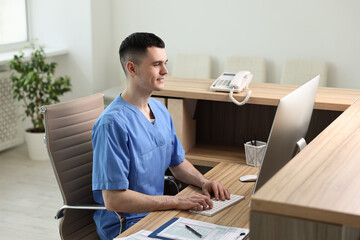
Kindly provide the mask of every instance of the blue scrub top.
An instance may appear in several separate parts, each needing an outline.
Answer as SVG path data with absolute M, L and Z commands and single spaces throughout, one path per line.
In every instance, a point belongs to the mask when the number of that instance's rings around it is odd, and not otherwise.
M 104 111 L 94 125 L 92 134 L 93 154 L 93 167 L 92 184 L 94 200 L 100 204 L 104 204 L 101 191 L 103 189 L 114 190 L 130 189 L 148 195 L 163 195 L 164 183 L 164 176 L 166 169 L 170 166 L 176 166 L 183 162 L 185 155 L 184 150 L 176 135 L 171 117 L 163 103 L 151 98 L 149 100 L 149 105 L 155 117 L 155 122 L 151 123 L 138 108 L 128 103 L 118 96 Z M 111 239 L 117 236 L 120 230 L 119 219 L 115 213 L 104 210 L 97 210 L 94 215 L 98 233 L 101 239 Z M 148 213 L 135 214 L 125 213 L 126 219 L 126 226 L 130 226 L 148 214 Z

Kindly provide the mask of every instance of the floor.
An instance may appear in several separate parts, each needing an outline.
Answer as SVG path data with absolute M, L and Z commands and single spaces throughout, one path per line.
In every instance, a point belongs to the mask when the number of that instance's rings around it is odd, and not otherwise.
M 54 219 L 56 212 L 62 205 L 62 198 L 49 160 L 43 161 L 35 161 L 28 158 L 27 153 L 26 144 L 22 145 L 0 152 L 0 240 L 16 239 L 39 240 L 43 239 L 50 240 L 60 239 L 58 228 L 59 221 Z M 198 169 L 203 173 L 207 172 L 209 169 Z
M 27 155 L 26 145 L 25 144 L 0 152 L 0 239 L 20 239 L 35 240 L 44 239 L 51 240 L 60 239 L 58 231 L 58 220 L 54 219 L 55 213 L 62 205 L 62 199 L 51 165 L 50 161 L 38 161 L 30 160 Z

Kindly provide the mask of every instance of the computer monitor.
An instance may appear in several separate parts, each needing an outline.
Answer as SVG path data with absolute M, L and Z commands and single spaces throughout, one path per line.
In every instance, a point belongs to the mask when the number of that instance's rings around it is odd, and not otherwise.
M 317 76 L 284 97 L 280 99 L 267 143 L 266 149 L 260 169 L 258 173 L 257 179 L 254 190 L 254 194 L 259 189 L 274 175 L 294 157 L 298 148 L 298 144 L 305 143 L 306 144 L 304 139 L 306 135 L 311 118 L 320 76 Z

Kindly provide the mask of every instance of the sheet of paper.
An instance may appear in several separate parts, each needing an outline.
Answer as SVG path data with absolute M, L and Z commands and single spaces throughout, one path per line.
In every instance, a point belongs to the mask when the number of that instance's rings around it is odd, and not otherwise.
M 152 238 L 147 237 L 150 233 L 151 235 L 151 231 L 143 230 L 142 230 L 129 236 L 128 237 L 114 238 L 114 240 L 120 240 L 118 239 L 125 240 L 155 240 Z
M 229 227 L 213 224 L 195 220 L 184 218 L 179 218 L 179 219 L 159 233 L 158 236 L 165 237 L 173 239 L 182 240 L 198 240 L 201 238 L 195 234 L 191 231 L 185 227 L 186 224 L 202 235 L 201 239 L 208 240 L 212 239 L 227 240 L 240 240 L 244 238 L 249 232 L 249 230 L 240 228 Z

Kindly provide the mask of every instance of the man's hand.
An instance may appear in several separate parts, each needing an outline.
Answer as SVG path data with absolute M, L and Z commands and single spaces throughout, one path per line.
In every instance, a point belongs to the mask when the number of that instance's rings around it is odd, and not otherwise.
M 183 182 L 189 184 L 196 186 L 202 189 L 202 193 L 210 199 L 212 193 L 216 200 L 223 200 L 230 199 L 230 191 L 226 188 L 219 182 L 211 181 L 205 178 L 189 161 L 185 159 L 182 163 L 177 166 L 170 167 L 170 169 L 173 173 L 174 177 Z
M 220 182 L 218 182 L 207 180 L 202 185 L 202 193 L 210 198 L 212 192 L 214 196 L 216 200 L 222 199 L 220 200 L 224 201 L 225 199 L 229 200 L 230 198 L 230 193 L 229 189 L 225 188 Z
M 176 209 L 183 210 L 195 210 L 199 211 L 203 209 L 206 209 L 209 205 L 209 209 L 213 207 L 213 204 L 209 196 L 204 195 L 200 194 L 192 194 L 194 195 L 180 196 L 176 196 L 178 202 L 177 203 Z

